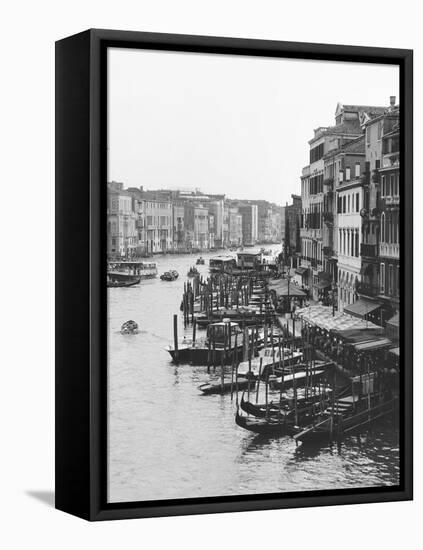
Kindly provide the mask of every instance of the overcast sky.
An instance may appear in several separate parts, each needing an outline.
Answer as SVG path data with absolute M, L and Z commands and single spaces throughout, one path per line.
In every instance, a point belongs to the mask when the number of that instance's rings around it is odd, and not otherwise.
M 399 69 L 395 66 L 309 61 L 121 49 L 109 49 L 109 174 L 109 180 L 122 181 L 126 187 L 143 185 L 145 189 L 166 188 L 199 188 L 204 192 L 223 193 L 232 198 L 266 199 L 281 205 L 290 200 L 291 193 L 300 193 L 300 176 L 302 168 L 308 163 L 308 140 L 312 138 L 314 127 L 333 125 L 336 103 L 389 106 L 389 96 L 394 95 L 399 99 Z

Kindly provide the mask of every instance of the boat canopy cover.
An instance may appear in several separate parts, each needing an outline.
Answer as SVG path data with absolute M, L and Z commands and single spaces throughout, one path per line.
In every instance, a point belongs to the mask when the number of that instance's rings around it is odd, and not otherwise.
M 346 313 L 360 318 L 364 318 L 370 313 L 375 311 L 381 307 L 381 304 L 367 300 L 363 299 L 359 299 L 354 303 L 344 307 L 344 313 Z
M 357 343 L 366 342 L 370 340 L 373 340 L 377 337 L 385 337 L 384 329 L 383 328 L 370 324 L 373 325 L 367 328 L 366 327 L 347 329 L 339 330 L 335 329 L 331 331 L 333 334 L 345 339 L 347 343 Z
M 390 346 L 393 343 L 387 338 L 384 338 L 380 339 L 366 342 L 358 343 L 353 346 L 356 351 L 370 351 Z

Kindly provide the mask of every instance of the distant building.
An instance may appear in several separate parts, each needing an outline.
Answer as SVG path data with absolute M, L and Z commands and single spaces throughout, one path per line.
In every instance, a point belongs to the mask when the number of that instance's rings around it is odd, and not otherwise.
M 301 196 L 292 194 L 292 204 L 290 205 L 286 204 L 284 208 L 284 224 L 283 239 L 284 263 L 294 268 L 298 268 L 301 254 L 301 244 L 300 233 L 302 205 Z M 302 279 L 301 275 L 303 271 L 301 269 L 299 272 L 295 272 L 295 277 L 298 283 L 302 285 Z
M 162 253 L 173 249 L 173 209 L 172 202 L 144 199 L 139 202 L 138 221 L 139 253 Z
M 231 246 L 241 246 L 243 238 L 242 227 L 242 216 L 236 207 L 233 207 L 228 209 L 229 229 L 228 241 Z
M 138 240 L 137 227 L 137 216 L 136 212 L 137 206 L 137 202 L 130 194 L 123 190 L 123 184 L 115 182 L 111 182 L 108 186 L 107 203 L 107 253 L 109 257 L 129 257 L 135 254 Z
M 225 206 L 224 195 L 220 198 L 214 199 L 209 201 L 208 206 L 209 213 L 213 215 L 214 219 L 214 242 L 216 247 L 222 247 L 224 243 L 224 210 Z
M 243 244 L 249 246 L 256 244 L 258 240 L 258 209 L 256 204 L 241 204 L 238 208 L 239 212 L 242 216 L 242 222 Z
M 185 226 L 185 209 L 183 203 L 173 203 L 173 249 L 177 251 L 183 251 L 186 249 Z
M 210 246 L 209 217 L 208 209 L 200 204 L 195 204 L 190 202 L 185 204 L 185 230 L 187 246 L 190 249 L 194 248 L 202 250 L 208 249 Z

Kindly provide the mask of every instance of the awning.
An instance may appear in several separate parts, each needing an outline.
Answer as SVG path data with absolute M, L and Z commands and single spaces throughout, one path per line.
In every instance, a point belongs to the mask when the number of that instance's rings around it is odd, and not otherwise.
M 399 313 L 396 313 L 392 318 L 387 321 L 386 326 L 386 335 L 390 338 L 394 340 L 398 340 L 399 339 L 399 335 L 400 321 Z
M 296 269 L 295 267 L 295 272 L 298 274 L 302 275 L 308 271 L 308 268 L 306 267 L 297 267 Z
M 295 284 L 291 283 L 288 289 L 288 284 L 286 280 L 278 280 L 280 281 L 270 282 L 269 285 L 269 289 L 275 291 L 278 296 L 292 296 L 305 297 L 306 293 L 297 287 Z
M 320 271 L 319 270 L 318 275 L 319 280 L 324 281 L 322 280 L 329 281 L 329 283 L 331 279 L 331 275 L 325 271 Z
M 398 357 L 400 356 L 400 348 L 398 347 L 394 348 L 392 348 L 389 350 L 389 354 L 390 353 L 395 356 Z
M 388 347 L 392 345 L 392 341 L 387 338 L 383 338 L 383 339 L 364 342 L 353 345 L 354 349 L 357 351 L 371 351 L 382 348 Z
M 320 281 L 312 286 L 316 287 L 314 288 L 321 290 L 327 288 L 331 286 L 331 283 L 328 281 Z
M 397 328 L 399 328 L 400 324 L 399 313 L 396 313 L 392 318 L 387 321 L 387 325 Z
M 381 307 L 381 304 L 363 299 L 355 301 L 354 303 L 344 307 L 344 313 L 345 313 L 361 318 L 366 318 L 367 315 L 375 311 Z

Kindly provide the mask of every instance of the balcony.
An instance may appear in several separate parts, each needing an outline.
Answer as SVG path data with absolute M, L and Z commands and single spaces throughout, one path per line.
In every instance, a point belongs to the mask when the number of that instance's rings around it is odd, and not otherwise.
M 400 201 L 400 197 L 398 196 L 386 196 L 385 199 L 385 205 L 388 206 L 399 205 Z
M 399 167 L 400 163 L 400 156 L 399 152 L 395 152 L 388 154 L 384 154 L 382 160 L 382 164 L 383 168 Z
M 360 282 L 357 285 L 357 293 L 363 296 L 373 297 L 378 296 L 379 292 L 379 288 L 378 285 Z
M 379 255 L 382 257 L 390 258 L 399 259 L 400 250 L 400 246 L 399 243 L 380 243 L 379 246 Z
M 378 248 L 376 244 L 368 244 L 362 243 L 360 246 L 360 254 L 362 257 L 375 258 L 378 256 Z

